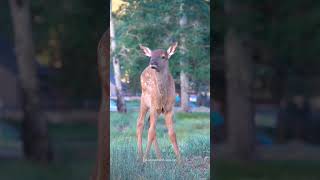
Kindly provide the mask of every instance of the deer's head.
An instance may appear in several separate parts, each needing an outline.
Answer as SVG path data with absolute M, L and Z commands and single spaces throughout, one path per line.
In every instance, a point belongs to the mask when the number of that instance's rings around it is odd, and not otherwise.
M 167 51 L 160 49 L 154 50 L 152 51 L 147 47 L 140 45 L 140 47 L 143 53 L 148 57 L 150 57 L 150 61 L 149 63 L 150 67 L 158 72 L 160 72 L 168 68 L 168 61 L 171 56 L 175 53 L 177 46 L 177 42 L 175 42 L 169 47 Z

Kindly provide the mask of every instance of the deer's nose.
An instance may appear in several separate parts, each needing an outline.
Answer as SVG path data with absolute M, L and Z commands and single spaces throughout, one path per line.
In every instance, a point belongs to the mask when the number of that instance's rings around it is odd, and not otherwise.
M 153 60 L 151 60 L 150 63 L 150 65 L 154 65 L 157 66 L 158 65 L 157 61 Z
M 151 68 L 157 70 L 158 68 L 158 62 L 153 60 L 151 60 L 150 63 L 149 63 Z

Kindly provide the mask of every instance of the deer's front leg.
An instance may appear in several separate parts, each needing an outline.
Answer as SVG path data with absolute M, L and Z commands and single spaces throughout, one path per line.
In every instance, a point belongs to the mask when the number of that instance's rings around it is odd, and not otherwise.
M 148 140 L 147 144 L 146 151 L 143 158 L 144 161 L 147 160 L 148 155 L 152 144 L 154 139 L 155 139 L 156 135 L 156 125 L 157 117 L 158 115 L 156 111 L 152 111 L 151 109 L 150 116 L 150 125 L 148 133 Z
M 174 130 L 173 123 L 173 110 L 168 112 L 165 115 L 165 123 L 168 130 L 168 134 L 171 142 L 173 145 L 174 151 L 176 156 L 179 163 L 181 162 L 181 157 L 179 149 L 176 138 L 176 134 Z
M 142 146 L 142 136 L 144 125 L 145 116 L 147 112 L 148 108 L 145 106 L 143 102 L 141 102 L 139 116 L 137 120 L 137 131 L 136 129 L 137 138 L 138 154 L 140 159 L 142 159 L 143 155 Z

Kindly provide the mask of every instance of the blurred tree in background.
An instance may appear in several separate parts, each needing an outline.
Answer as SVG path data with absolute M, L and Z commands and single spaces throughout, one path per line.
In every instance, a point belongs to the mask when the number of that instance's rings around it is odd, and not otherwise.
M 34 60 L 35 56 L 34 51 L 34 45 L 32 33 L 32 29 L 30 11 L 30 0 L 23 1 L 9 0 L 10 7 L 14 32 L 15 46 L 15 50 L 19 72 L 19 82 L 21 89 L 22 96 L 23 122 L 22 130 L 23 148 L 25 156 L 28 160 L 39 162 L 47 163 L 52 160 L 52 150 L 49 141 L 48 133 L 47 118 L 41 108 L 39 82 L 36 71 L 36 64 Z
M 319 23 L 320 18 L 319 14 L 320 4 L 316 1 L 309 0 L 305 1 L 270 1 L 264 0 L 260 1 L 244 0 L 238 2 L 250 7 L 246 13 L 236 18 L 237 25 L 241 31 L 245 31 L 251 34 L 252 38 L 250 45 L 256 66 L 255 71 L 256 78 L 260 79 L 264 77 L 271 79 L 278 76 L 274 83 L 284 87 L 273 91 L 273 96 L 277 102 L 283 94 L 289 94 L 295 91 L 300 91 L 297 86 L 289 88 L 287 82 L 288 78 L 294 81 L 297 79 L 296 76 L 311 76 L 319 73 L 318 66 L 320 63 L 317 59 L 319 55 L 319 40 L 320 36 L 317 32 L 319 28 Z M 223 50 L 224 38 L 226 34 L 228 26 L 230 22 L 226 17 L 223 9 L 225 0 L 219 0 L 216 4 L 216 9 L 214 12 L 216 21 L 214 30 L 215 32 L 214 44 L 216 45 L 215 52 L 218 56 L 223 55 Z M 307 88 L 304 88 L 305 93 L 312 93 L 307 91 Z M 218 58 L 217 61 L 222 61 L 224 58 Z M 302 80 L 298 83 L 304 83 Z
M 69 96 L 76 98 L 92 98 L 97 97 L 98 91 L 98 84 L 96 60 L 96 49 L 100 36 L 107 26 L 108 21 L 106 18 L 108 13 L 105 8 L 107 5 L 105 1 L 96 1 L 94 2 L 86 0 L 73 0 L 69 1 L 56 1 L 52 2 L 42 1 L 33 1 L 34 5 L 33 8 L 35 21 L 38 20 L 35 24 L 35 34 L 43 34 L 44 38 L 40 36 L 36 39 L 39 44 L 38 49 L 39 55 L 44 59 L 49 57 L 49 64 L 57 69 L 61 72 L 55 77 L 54 82 L 58 87 L 62 87 L 67 90 Z
M 73 0 L 69 1 L 57 0 L 59 1 L 38 1 L 34 0 L 20 1 L 0 1 L 0 25 L 1 23 L 0 35 L 10 40 L 16 47 L 17 63 L 20 72 L 21 86 L 24 91 L 24 98 L 23 98 L 25 117 L 23 122 L 22 133 L 25 154 L 28 159 L 43 161 L 49 161 L 52 157 L 48 135 L 47 122 L 47 118 L 42 111 L 46 102 L 41 96 L 46 93 L 41 89 L 39 81 L 39 65 L 49 71 L 48 79 L 44 79 L 49 85 L 49 89 L 58 89 L 58 96 L 74 102 L 71 107 L 86 99 L 98 100 L 99 95 L 99 82 L 97 66 L 97 45 L 102 34 L 108 26 L 109 21 L 107 8 L 108 4 L 104 1 Z
M 218 72 L 222 72 L 226 81 L 226 109 L 227 127 L 228 138 L 237 137 L 249 143 L 231 140 L 239 152 L 244 149 L 243 157 L 250 158 L 250 154 L 246 157 L 252 148 L 252 144 L 254 140 L 250 136 L 254 137 L 253 128 L 253 116 L 255 104 L 262 103 L 270 103 L 279 104 L 281 100 L 292 101 L 294 96 L 303 96 L 309 98 L 317 96 L 320 89 L 315 82 L 319 82 L 319 78 L 320 72 L 318 67 L 320 66 L 319 56 L 320 38 L 319 32 L 320 12 L 320 3 L 312 0 L 303 1 L 284 1 L 264 0 L 260 1 L 246 0 L 234 1 L 218 0 L 214 12 L 215 19 L 214 28 L 214 43 L 210 45 L 215 47 L 214 54 L 215 65 L 219 65 L 222 67 L 212 67 Z M 218 99 L 225 99 L 223 94 L 212 94 Z M 216 88 L 223 84 L 216 84 Z M 247 110 L 243 110 L 246 106 Z M 239 135 L 235 135 L 236 131 Z
M 252 16 L 251 6 L 244 3 L 239 3 L 233 0 L 225 0 L 224 5 L 228 22 L 229 22 L 225 39 L 225 59 L 227 87 L 226 91 L 227 93 L 227 107 L 229 127 L 228 130 L 228 141 L 232 152 L 236 158 L 250 159 L 252 155 L 254 144 L 254 115 L 252 99 L 253 69 L 253 65 L 251 53 L 252 48 L 246 44 L 251 44 L 251 32 L 241 25 L 249 24 Z
M 115 37 L 115 31 L 114 22 L 112 14 L 112 8 L 110 8 L 110 41 L 111 49 L 110 49 L 112 56 L 113 69 L 115 82 L 116 91 L 117 101 L 117 111 L 123 113 L 127 111 L 126 109 L 125 102 L 123 94 L 123 90 L 122 85 L 121 78 L 120 61 L 118 57 L 114 52 L 116 48 L 117 43 Z M 111 4 L 113 3 L 111 2 L 110 2 Z

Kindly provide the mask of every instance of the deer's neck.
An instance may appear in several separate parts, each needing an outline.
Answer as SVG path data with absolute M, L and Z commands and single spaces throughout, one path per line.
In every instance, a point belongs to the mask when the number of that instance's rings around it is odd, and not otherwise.
M 167 99 L 168 94 L 169 80 L 168 82 L 169 72 L 167 71 L 163 71 L 165 72 L 156 72 L 156 84 L 158 92 L 158 110 L 159 108 L 162 112 L 165 107 Z
M 164 70 L 163 72 L 156 72 L 156 82 L 159 90 L 161 91 L 165 90 L 168 86 L 167 87 L 168 79 L 168 74 L 169 76 L 168 70 Z

